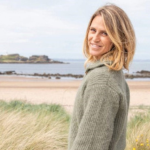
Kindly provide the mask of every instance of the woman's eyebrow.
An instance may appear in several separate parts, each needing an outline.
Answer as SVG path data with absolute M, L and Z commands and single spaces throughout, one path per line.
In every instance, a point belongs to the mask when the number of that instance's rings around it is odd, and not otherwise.
M 101 30 L 101 32 L 106 32 L 106 30 Z

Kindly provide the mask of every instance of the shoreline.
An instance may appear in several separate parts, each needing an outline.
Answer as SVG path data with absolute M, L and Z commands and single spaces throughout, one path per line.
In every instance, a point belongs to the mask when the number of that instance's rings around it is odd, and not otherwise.
M 47 103 L 48 104 L 53 103 L 62 105 L 66 110 L 68 112 L 71 114 L 72 112 L 75 99 L 78 88 L 80 85 L 82 81 L 82 79 L 79 80 L 75 79 L 70 80 L 66 80 L 58 79 L 60 80 L 55 79 L 39 78 L 16 76 L 9 75 L 5 76 L 0 76 L 0 90 L 1 92 L 0 96 L 0 100 L 8 101 L 17 100 L 24 101 L 35 104 Z M 142 105 L 146 105 L 150 106 L 150 81 L 143 81 L 127 80 L 130 90 L 130 107 L 136 107 Z
M 65 82 L 78 81 L 82 81 L 83 78 L 79 78 L 67 77 L 62 77 L 59 79 L 57 79 L 54 77 L 50 79 L 46 77 L 40 76 L 42 77 L 38 76 L 34 76 L 22 75 L 0 75 L 0 81 L 3 80 L 8 81 L 6 80 L 13 81 L 22 81 L 20 80 L 24 81 L 28 81 L 43 82 L 60 82 L 67 81 Z
M 83 79 L 75 79 L 73 78 L 69 80 L 67 79 L 51 79 L 40 77 L 21 76 L 11 75 L 0 75 L 0 87 L 2 87 L 6 85 L 6 83 L 11 86 L 12 85 L 14 84 L 14 86 L 18 84 L 19 88 L 20 87 L 24 84 L 30 85 L 30 83 L 35 84 L 36 86 L 36 84 L 40 87 L 43 83 L 45 86 L 48 85 L 53 87 L 54 84 L 56 84 L 58 88 L 61 84 L 65 86 L 65 85 L 70 84 L 70 87 L 76 85 L 75 87 L 77 87 L 81 84 L 82 80 Z M 150 81 L 137 80 L 131 79 L 126 79 L 127 82 L 129 86 L 135 85 L 139 88 L 144 84 L 146 86 L 150 84 Z
M 0 79 L 2 77 L 4 80 L 4 77 L 11 79 L 10 78 L 14 79 L 13 78 L 15 79 L 16 78 L 20 78 L 27 79 L 25 78 L 31 79 L 29 78 L 34 79 L 42 79 L 44 82 L 44 80 L 49 81 L 55 81 L 53 82 L 57 81 L 55 82 L 60 81 L 79 81 L 77 80 L 82 81 L 83 78 L 78 78 L 70 77 L 66 76 L 68 77 L 62 77 L 58 79 L 57 80 L 55 76 L 54 76 L 50 78 L 50 79 L 44 76 L 34 76 L 22 74 L 23 75 L 14 75 L 16 74 L 8 75 L 7 74 L 5 75 L 3 74 L 2 76 L 0 73 Z M 150 78 L 126 78 L 126 81 L 150 81 Z

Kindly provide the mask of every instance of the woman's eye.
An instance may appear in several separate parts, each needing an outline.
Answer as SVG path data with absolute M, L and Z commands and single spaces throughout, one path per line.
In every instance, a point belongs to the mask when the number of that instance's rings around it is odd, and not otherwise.
M 91 31 L 95 31 L 95 29 L 90 29 Z
M 105 32 L 101 33 L 106 36 L 109 35 Z

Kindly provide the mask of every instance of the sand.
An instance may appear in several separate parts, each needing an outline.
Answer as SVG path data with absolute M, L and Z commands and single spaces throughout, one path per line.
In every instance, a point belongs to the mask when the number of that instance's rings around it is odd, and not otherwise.
M 52 103 L 61 104 L 71 115 L 73 108 L 73 106 L 77 90 L 81 83 L 81 80 L 73 80 L 75 79 L 69 80 L 59 80 L 53 79 L 27 77 L 15 76 L 7 76 L 1 75 L 0 78 L 0 99 L 5 101 L 18 100 L 25 101 L 36 104 L 44 103 L 48 103 L 48 104 Z M 127 81 L 130 89 L 130 94 L 131 98 L 130 103 L 130 107 L 135 106 L 135 107 L 141 105 L 150 105 L 150 81 L 138 81 L 130 80 L 132 81 Z

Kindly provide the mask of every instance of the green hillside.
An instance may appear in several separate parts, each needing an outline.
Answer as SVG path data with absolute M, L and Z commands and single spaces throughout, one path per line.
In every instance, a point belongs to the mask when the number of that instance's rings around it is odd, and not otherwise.
M 7 55 L 0 55 L 0 63 L 44 63 L 42 62 L 48 63 L 53 61 L 47 57 L 49 56 L 43 55 L 33 55 L 28 58 L 23 56 L 21 56 L 18 54 L 11 54 Z

